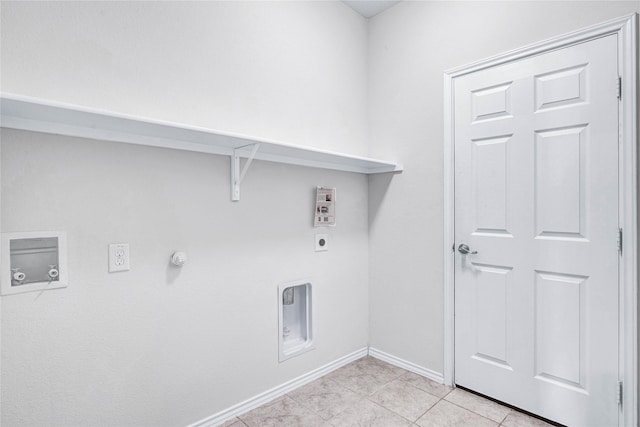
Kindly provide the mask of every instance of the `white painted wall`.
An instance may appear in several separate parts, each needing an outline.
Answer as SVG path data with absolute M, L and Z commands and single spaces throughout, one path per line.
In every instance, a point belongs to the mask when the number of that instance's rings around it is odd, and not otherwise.
M 366 109 L 361 106 L 366 94 L 366 20 L 341 2 L 218 1 L 200 2 L 26 2 L 2 1 L 1 15 L 2 90 L 92 107 L 206 127 L 361 155 L 368 153 Z
M 1 138 L 1 228 L 3 232 L 59 229 L 68 233 L 70 287 L 60 290 L 1 297 L 2 323 L 1 385 L 3 426 L 178 426 L 192 423 L 366 346 L 368 333 L 368 271 L 367 178 L 361 175 L 254 161 L 243 183 L 241 202 L 230 203 L 229 161 L 226 157 L 47 135 L 2 129 Z M 217 128 L 359 154 L 366 152 L 366 21 L 341 3 L 155 2 L 89 2 L 23 3 L 1 2 L 2 90 L 145 116 Z M 277 285 L 300 278 L 313 279 L 316 350 L 278 364 Z M 338 225 L 334 228 L 312 228 L 315 185 L 338 187 Z M 127 241 L 131 247 L 131 271 L 107 274 L 107 244 Z M 320 230 L 331 234 L 331 251 L 315 253 L 314 234 Z M 171 252 L 178 249 L 187 251 L 190 260 L 181 271 L 168 265 Z
M 369 26 L 369 82 L 371 143 L 370 156 L 397 159 L 404 163 L 405 171 L 391 180 L 384 176 L 371 176 L 369 183 L 370 258 L 369 262 L 370 292 L 370 346 L 437 372 L 443 373 L 443 113 L 443 74 L 445 70 L 472 62 L 548 38 L 634 12 L 640 12 L 638 1 L 502 2 L 425 2 L 405 1 L 371 19 Z

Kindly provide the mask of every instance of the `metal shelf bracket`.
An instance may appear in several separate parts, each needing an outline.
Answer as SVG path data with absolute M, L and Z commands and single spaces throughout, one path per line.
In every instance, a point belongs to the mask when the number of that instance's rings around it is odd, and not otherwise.
M 249 167 L 255 156 L 260 146 L 260 142 L 239 147 L 233 149 L 233 154 L 231 157 L 231 197 L 232 201 L 240 201 L 240 186 L 247 172 Z M 240 168 L 240 151 L 248 147 L 253 147 L 242 170 Z

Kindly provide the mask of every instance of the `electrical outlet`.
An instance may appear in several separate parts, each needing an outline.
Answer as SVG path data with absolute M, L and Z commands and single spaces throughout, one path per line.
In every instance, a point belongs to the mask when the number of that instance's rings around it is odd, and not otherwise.
M 315 251 L 328 251 L 328 235 L 326 234 L 316 234 L 315 237 Z
M 129 243 L 119 243 L 115 244 L 109 244 L 109 272 L 126 271 L 130 270 L 129 247 Z

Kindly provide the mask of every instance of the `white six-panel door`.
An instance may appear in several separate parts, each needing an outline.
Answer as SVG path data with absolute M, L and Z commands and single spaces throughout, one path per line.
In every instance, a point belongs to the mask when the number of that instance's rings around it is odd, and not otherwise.
M 617 38 L 613 35 L 475 72 L 455 79 L 454 92 L 455 226 L 456 255 L 455 278 L 455 383 L 564 424 L 579 426 L 618 426 L 616 390 L 618 379 L 618 157 Z M 457 251 L 460 244 L 469 245 L 468 255 Z

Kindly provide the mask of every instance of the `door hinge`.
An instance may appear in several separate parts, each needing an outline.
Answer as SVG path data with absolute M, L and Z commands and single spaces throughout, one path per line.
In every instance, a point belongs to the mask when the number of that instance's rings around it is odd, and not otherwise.
M 623 403 L 623 382 L 619 381 L 618 383 L 617 390 L 617 401 L 618 405 L 622 405 Z
M 622 254 L 623 248 L 623 229 L 621 228 L 618 229 L 617 244 L 618 250 L 620 254 Z
M 619 76 L 617 82 L 617 98 L 620 99 L 622 98 L 622 78 L 623 77 Z

